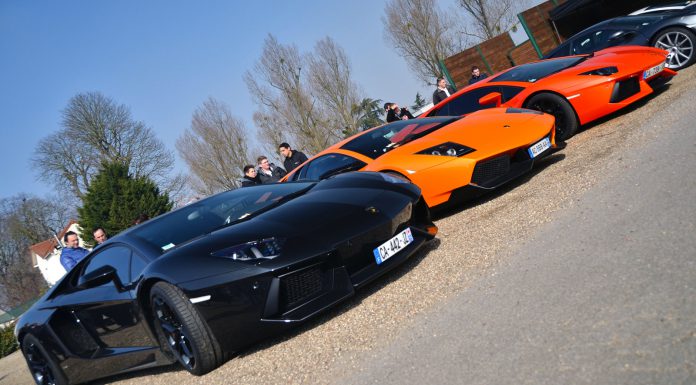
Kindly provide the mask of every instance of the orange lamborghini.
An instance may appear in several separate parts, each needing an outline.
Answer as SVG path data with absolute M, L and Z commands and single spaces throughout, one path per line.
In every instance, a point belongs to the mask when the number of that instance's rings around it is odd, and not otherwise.
M 556 119 L 556 138 L 561 141 L 573 136 L 579 126 L 614 112 L 652 93 L 653 89 L 669 81 L 677 72 L 664 67 L 668 52 L 657 48 L 632 46 L 623 46 L 610 48 L 587 55 L 556 58 L 517 66 L 462 89 L 424 113 L 421 117 L 465 115 L 481 109 L 503 106 L 530 108 L 554 115 Z
M 554 117 L 538 111 L 514 108 L 498 108 L 480 111 L 464 117 L 439 117 L 398 121 L 371 129 L 344 140 L 321 152 L 287 175 L 283 181 L 316 180 L 327 178 L 338 173 L 357 170 L 386 172 L 410 180 L 421 188 L 425 202 L 431 207 L 445 203 L 456 197 L 468 198 L 497 187 L 530 170 L 536 160 L 561 148 L 564 144 L 557 145 L 554 136 Z

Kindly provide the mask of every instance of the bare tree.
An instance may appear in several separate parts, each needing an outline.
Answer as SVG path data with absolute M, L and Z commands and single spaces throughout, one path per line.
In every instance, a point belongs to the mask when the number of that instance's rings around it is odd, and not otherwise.
M 360 117 L 362 113 L 360 106 L 361 101 L 358 95 L 358 89 L 351 77 L 351 69 L 350 62 L 344 50 L 333 41 L 329 36 L 315 44 L 314 54 L 309 56 L 310 83 L 313 90 L 317 91 L 316 96 L 319 101 L 326 119 L 326 123 L 333 128 L 332 132 L 341 132 L 344 137 L 353 135 L 359 131 Z
M 200 107 L 194 112 L 190 129 L 186 130 L 177 141 L 176 146 L 179 153 L 189 167 L 192 177 L 193 188 L 200 193 L 209 194 L 238 187 L 243 166 L 249 162 L 250 158 L 248 154 L 248 138 L 249 133 L 241 120 L 233 116 L 230 109 L 223 103 L 211 97 Z
M 432 84 L 437 77 L 443 75 L 438 62 L 462 50 L 464 43 L 461 36 L 456 33 L 459 28 L 458 21 L 439 8 L 435 0 L 389 0 L 385 7 L 385 14 L 382 18 L 385 28 L 385 38 L 389 44 L 397 53 L 405 59 L 410 69 L 426 84 Z
M 31 245 L 48 239 L 61 229 L 75 213 L 73 208 L 65 207 L 61 201 L 43 199 L 22 194 L 13 197 L 0 200 L 0 291 L 0 306 L 14 306 L 36 297 L 46 285 L 39 271 L 32 266 L 29 248 Z
M 297 147 L 312 152 L 319 151 L 331 143 L 334 133 L 328 133 L 324 130 L 325 125 L 309 88 L 303 76 L 304 61 L 296 46 L 292 45 L 286 46 L 279 43 L 275 37 L 269 35 L 265 41 L 262 55 L 254 67 L 253 73 L 248 71 L 243 75 L 253 99 L 260 109 L 254 114 L 254 121 L 261 131 L 259 137 L 269 150 L 274 148 L 280 143 L 269 143 L 268 138 L 286 138 L 282 141 L 292 142 Z
M 344 50 L 328 37 L 319 41 L 312 52 L 303 56 L 294 45 L 282 45 L 270 34 L 265 42 L 262 55 L 252 71 L 248 71 L 244 77 L 252 97 L 259 108 L 254 115 L 254 121 L 259 131 L 258 136 L 265 148 L 273 153 L 277 152 L 277 145 L 282 142 L 288 142 L 295 148 L 311 153 L 315 153 L 340 140 L 357 132 L 362 126 L 366 115 L 373 116 L 372 111 L 365 111 L 371 104 L 362 102 L 367 98 L 362 97 L 358 88 L 352 79 L 350 62 Z
M 36 149 L 36 156 L 31 160 L 41 179 L 66 190 L 82 200 L 91 179 L 96 173 L 102 161 L 127 164 L 135 177 L 148 177 L 160 185 L 165 191 L 175 192 L 180 178 L 170 176 L 175 163 L 173 155 L 144 123 L 133 120 L 128 108 L 97 92 L 77 94 L 71 98 L 64 110 L 60 130 L 42 139 Z
M 474 21 L 469 28 L 465 28 L 465 33 L 479 41 L 487 40 L 499 35 L 510 30 L 518 21 L 516 14 L 521 11 L 527 8 L 528 0 L 459 0 L 459 4 L 467 15 L 471 17 Z

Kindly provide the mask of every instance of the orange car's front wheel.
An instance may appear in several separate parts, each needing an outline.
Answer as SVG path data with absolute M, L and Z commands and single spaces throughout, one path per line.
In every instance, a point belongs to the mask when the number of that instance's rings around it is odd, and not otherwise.
M 566 99 L 558 95 L 551 93 L 540 93 L 531 97 L 525 104 L 525 108 L 533 109 L 547 113 L 555 117 L 555 125 L 556 135 L 555 137 L 557 141 L 563 141 L 573 136 L 578 128 L 579 124 L 573 108 Z

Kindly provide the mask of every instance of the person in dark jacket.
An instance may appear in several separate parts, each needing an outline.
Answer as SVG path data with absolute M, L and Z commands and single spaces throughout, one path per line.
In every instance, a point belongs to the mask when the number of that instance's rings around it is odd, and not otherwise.
M 405 108 L 401 108 L 395 103 L 388 102 L 390 103 L 385 103 L 384 107 L 386 112 L 386 121 L 391 122 L 399 120 L 414 119 L 413 115 Z
M 245 175 L 242 180 L 242 187 L 248 187 L 257 185 L 261 185 L 262 183 L 257 173 L 256 168 L 252 165 L 246 165 L 243 169 Z
M 485 73 L 481 73 L 479 67 L 477 66 L 472 66 L 472 70 L 471 71 L 472 75 L 469 81 L 469 85 L 473 84 L 488 77 Z
M 286 172 L 289 173 L 298 166 L 303 163 L 308 159 L 306 155 L 299 151 L 292 149 L 288 143 L 284 142 L 279 145 L 279 150 L 280 154 L 284 157 L 284 167 Z
M 283 177 L 288 173 L 282 168 L 275 166 L 272 162 L 271 164 L 266 156 L 259 156 L 257 160 L 258 166 L 257 173 L 260 179 L 262 184 L 270 183 L 274 183 L 279 181 Z
M 454 88 L 447 84 L 447 82 L 444 77 L 438 77 L 437 80 L 437 87 L 433 94 L 432 100 L 434 105 L 436 105 L 440 102 L 448 97 L 455 92 L 456 92 Z

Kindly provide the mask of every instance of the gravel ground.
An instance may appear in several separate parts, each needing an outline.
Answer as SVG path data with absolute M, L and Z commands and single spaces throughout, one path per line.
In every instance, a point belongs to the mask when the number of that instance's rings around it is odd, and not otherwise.
M 566 149 L 540 162 L 532 173 L 495 193 L 458 209 L 439 214 L 436 223 L 441 231 L 430 247 L 390 274 L 375 282 L 344 304 L 285 335 L 248 349 L 213 372 L 201 377 L 194 377 L 175 367 L 156 369 L 107 379 L 109 383 L 124 384 L 202 384 L 235 382 L 240 384 L 299 383 L 325 384 L 359 370 L 359 364 L 366 353 L 393 340 L 398 333 L 408 327 L 414 316 L 428 312 L 432 306 L 472 285 L 483 274 L 495 274 L 495 266 L 513 249 L 522 245 L 544 224 L 553 220 L 556 212 L 573 206 L 581 194 L 606 175 L 608 168 L 622 167 L 622 154 L 638 149 L 657 135 L 677 117 L 678 111 L 670 111 L 670 101 L 690 91 L 695 84 L 696 70 L 695 66 L 679 73 L 668 88 L 640 103 L 599 122 L 591 124 L 569 141 Z M 14 354 L 0 361 L 0 384 L 31 384 L 31 379 L 19 355 Z

